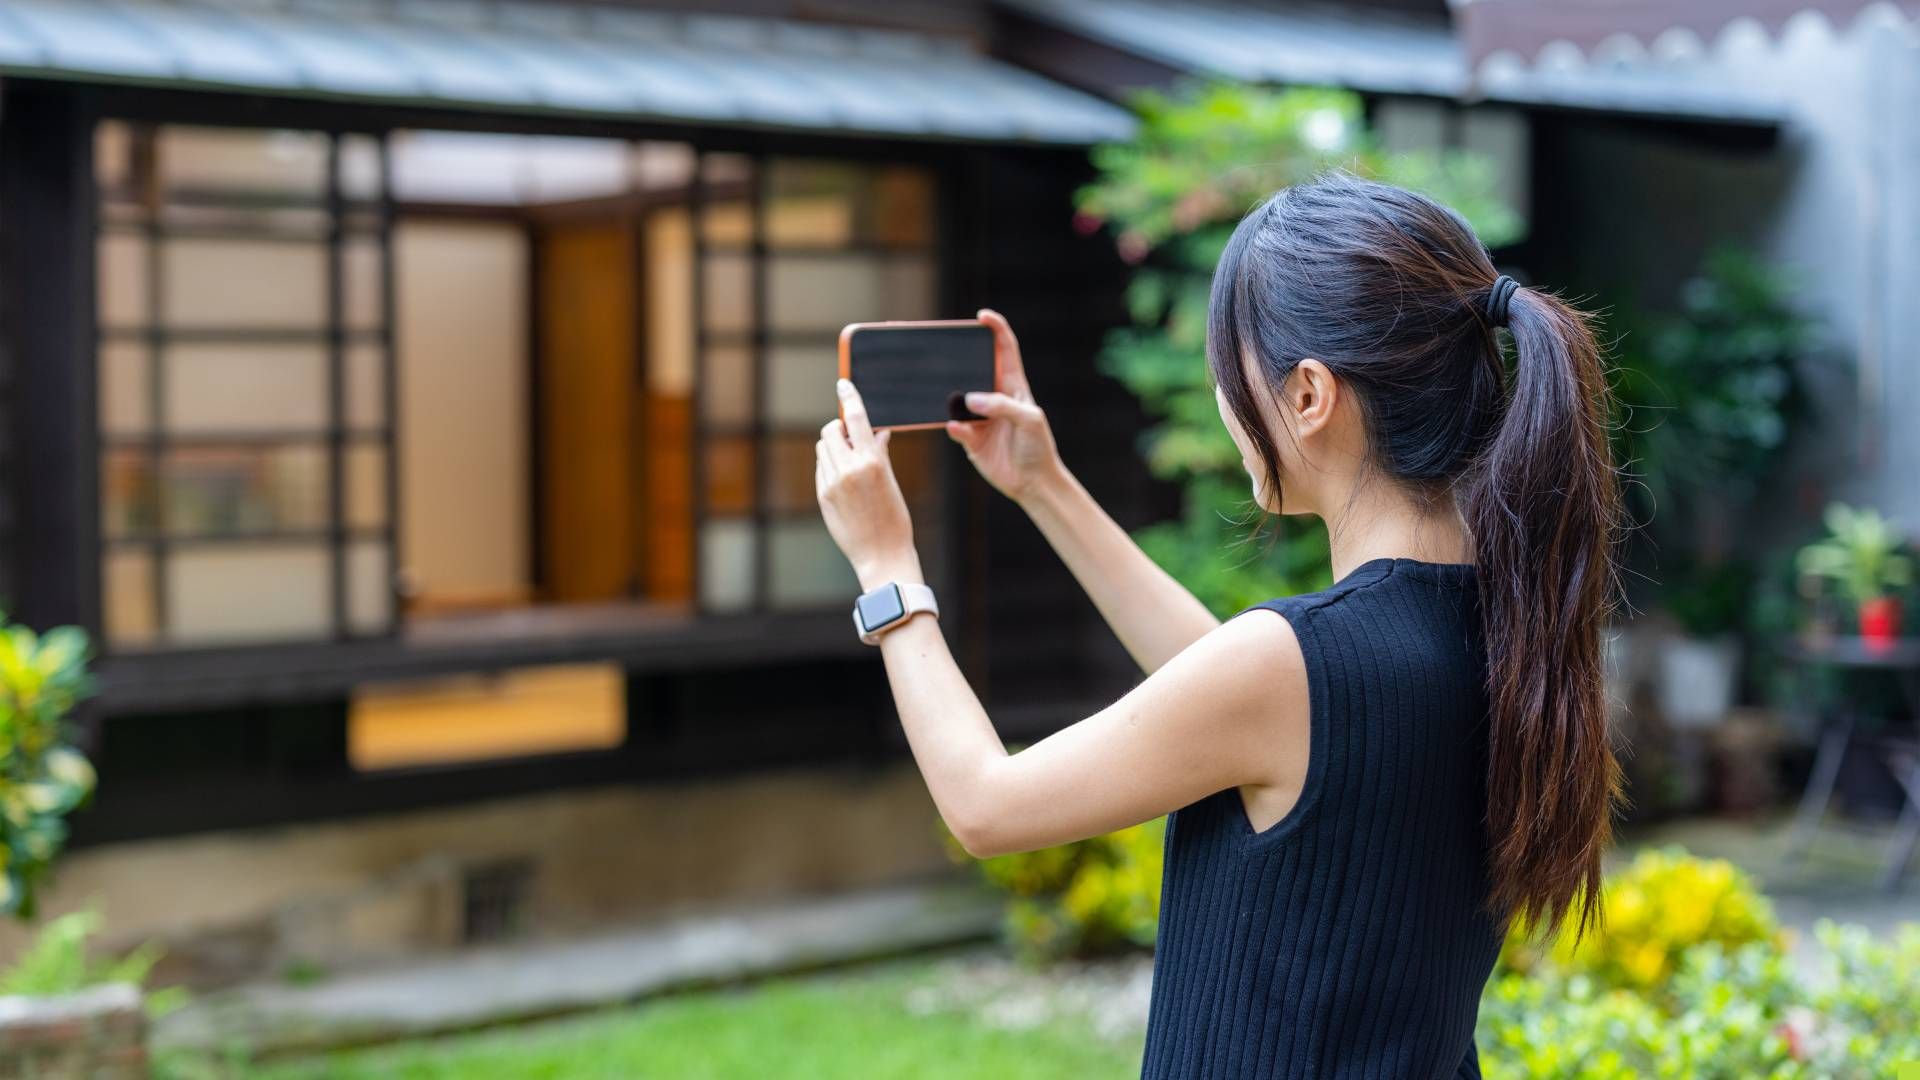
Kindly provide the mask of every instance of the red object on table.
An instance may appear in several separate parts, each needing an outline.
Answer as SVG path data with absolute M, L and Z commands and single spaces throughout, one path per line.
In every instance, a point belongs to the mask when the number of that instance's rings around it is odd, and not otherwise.
M 1890 645 L 1900 634 L 1901 610 L 1898 598 L 1886 596 L 1862 603 L 1859 610 L 1860 635 L 1870 646 L 1883 647 Z

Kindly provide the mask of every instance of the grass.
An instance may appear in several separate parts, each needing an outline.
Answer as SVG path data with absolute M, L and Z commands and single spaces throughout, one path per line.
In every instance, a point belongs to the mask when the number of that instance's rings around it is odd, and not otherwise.
M 670 1078 L 677 1080 L 730 1080 L 734 1078 L 1000 1080 L 1138 1076 L 1139 1041 L 1102 1039 L 1082 1020 L 1062 1017 L 1020 1031 L 994 1025 L 973 1011 L 957 1008 L 913 1008 L 914 991 L 935 979 L 933 965 L 923 962 L 857 972 L 786 980 L 751 987 L 692 993 L 574 1018 L 265 1065 L 248 1074 L 258 1080 L 413 1080 L 523 1078 L 574 1080 Z

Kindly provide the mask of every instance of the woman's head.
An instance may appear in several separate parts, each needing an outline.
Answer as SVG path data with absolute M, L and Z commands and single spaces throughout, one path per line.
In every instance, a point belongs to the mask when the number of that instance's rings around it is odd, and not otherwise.
M 1271 512 L 1318 512 L 1355 478 L 1399 485 L 1428 507 L 1459 513 L 1472 539 L 1486 630 L 1491 707 L 1488 818 L 1493 906 L 1550 925 L 1577 902 L 1581 925 L 1598 913 L 1599 863 L 1619 782 L 1607 737 L 1598 634 L 1614 589 L 1610 554 L 1619 497 L 1605 430 L 1607 389 L 1597 344 L 1583 315 L 1547 293 L 1502 284 L 1487 252 L 1458 214 L 1418 194 L 1339 172 L 1279 192 L 1241 221 L 1222 255 L 1211 293 L 1207 352 L 1222 412 L 1254 477 L 1257 502 Z M 1514 344 L 1511 370 L 1496 332 L 1507 326 Z

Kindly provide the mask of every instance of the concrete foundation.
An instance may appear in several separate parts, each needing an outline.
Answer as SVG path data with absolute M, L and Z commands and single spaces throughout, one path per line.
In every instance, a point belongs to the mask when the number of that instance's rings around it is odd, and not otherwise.
M 265 977 L 303 977 L 371 967 L 465 944 L 572 936 L 619 924 L 702 911 L 714 906 L 936 878 L 956 872 L 942 847 L 935 811 L 915 770 L 905 764 L 880 768 L 795 771 L 686 784 L 568 791 L 413 813 L 81 849 L 62 861 L 43 899 L 43 918 L 91 905 L 104 912 L 109 948 L 157 941 L 168 951 L 155 980 L 206 987 Z M 0 923 L 0 957 L 17 954 L 34 928 Z

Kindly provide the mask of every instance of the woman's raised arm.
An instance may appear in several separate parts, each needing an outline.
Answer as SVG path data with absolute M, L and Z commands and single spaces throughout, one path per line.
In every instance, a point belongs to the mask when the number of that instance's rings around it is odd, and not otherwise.
M 883 634 L 880 644 L 898 713 L 935 803 L 956 838 L 977 857 L 1037 848 L 1099 834 L 1148 820 L 1230 787 L 1253 788 L 1263 807 L 1290 805 L 1305 779 L 1309 736 L 1307 679 L 1299 644 L 1286 622 L 1245 616 L 1203 633 L 1114 705 L 1010 756 L 932 618 L 914 614 Z M 887 435 L 873 433 L 858 394 L 844 381 L 840 388 L 845 419 L 827 423 L 817 446 L 816 489 L 828 528 L 867 589 L 922 580 L 908 512 L 890 467 Z
M 1024 508 L 1144 672 L 1151 673 L 1216 626 L 1219 621 L 1191 593 L 1155 564 L 1100 506 L 1061 462 L 1047 421 L 1029 388 L 1017 339 L 1004 317 L 985 309 L 978 316 L 994 331 L 1001 389 L 997 394 L 968 394 L 967 407 L 989 419 L 983 424 L 949 423 L 948 434 L 965 448 L 971 461 L 989 482 Z

